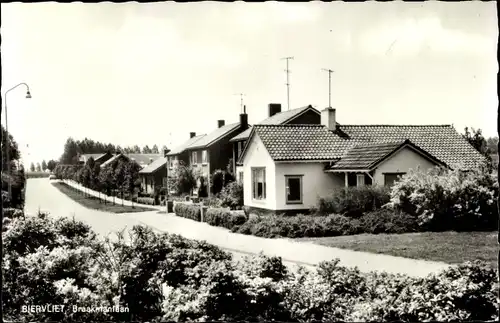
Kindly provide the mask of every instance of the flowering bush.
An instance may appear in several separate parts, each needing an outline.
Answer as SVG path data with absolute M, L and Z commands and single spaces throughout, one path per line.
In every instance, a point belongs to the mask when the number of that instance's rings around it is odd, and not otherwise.
M 498 195 L 498 184 L 492 175 L 482 169 L 476 169 L 466 172 L 458 170 L 453 171 L 440 169 L 433 169 L 425 172 L 419 170 L 411 171 L 393 186 L 391 194 L 391 204 L 395 207 L 404 211 L 418 218 L 420 227 L 425 230 L 496 230 L 498 223 L 497 199 Z
M 317 208 L 317 212 L 324 215 L 333 213 L 345 215 L 349 217 L 358 217 L 362 215 L 366 212 L 377 210 L 390 201 L 390 191 L 387 187 L 379 185 L 367 185 L 367 186 L 340 188 L 335 189 L 332 194 L 328 197 L 319 198 Z

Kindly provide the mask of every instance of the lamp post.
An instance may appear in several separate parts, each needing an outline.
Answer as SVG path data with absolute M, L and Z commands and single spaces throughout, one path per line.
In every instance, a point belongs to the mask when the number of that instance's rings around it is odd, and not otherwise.
M 13 199 L 12 198 L 11 183 L 11 172 L 10 155 L 9 157 L 10 151 L 10 135 L 8 131 L 8 112 L 7 103 L 8 93 L 13 90 L 23 85 L 27 88 L 26 98 L 29 99 L 31 98 L 31 95 L 29 87 L 26 83 L 23 82 L 18 84 L 6 91 L 4 96 L 5 98 L 5 118 L 6 122 L 5 126 L 6 130 L 6 152 L 7 172 L 8 176 L 9 174 L 8 186 L 8 190 L 9 198 Z

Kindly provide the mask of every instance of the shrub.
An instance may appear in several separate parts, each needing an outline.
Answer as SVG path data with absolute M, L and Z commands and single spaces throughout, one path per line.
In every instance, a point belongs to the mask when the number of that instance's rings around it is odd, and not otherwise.
M 493 176 L 482 169 L 476 169 L 466 172 L 455 170 L 434 169 L 424 172 L 419 170 L 411 171 L 392 187 L 391 202 L 396 208 L 418 217 L 420 227 L 426 230 L 434 230 L 438 231 L 447 230 L 496 230 L 498 223 L 497 201 L 498 197 L 498 185 Z
M 178 216 L 186 218 L 197 221 L 201 222 L 201 210 L 199 205 L 193 204 L 177 203 L 174 207 L 174 213 Z
M 155 199 L 150 197 L 138 197 L 137 199 L 137 203 L 149 205 L 155 205 Z
M 203 205 L 208 207 L 211 208 L 218 208 L 222 207 L 222 202 L 219 198 L 215 197 L 210 197 L 201 199 L 203 200 Z
M 350 321 L 466 321 L 485 321 L 498 320 L 498 272 L 478 262 L 473 263 L 465 263 L 458 266 L 454 266 L 439 273 L 430 275 L 424 278 L 412 278 L 401 275 L 393 275 L 373 273 L 366 276 L 371 290 L 370 295 L 354 306 L 346 319 Z
M 342 214 L 351 217 L 360 217 L 363 213 L 381 208 L 382 206 L 390 201 L 390 191 L 387 187 L 379 185 L 367 186 L 340 188 L 334 190 L 331 196 L 327 197 L 319 198 L 316 210 L 321 214 Z
M 364 233 L 378 234 L 379 233 L 393 233 L 397 234 L 415 232 L 419 231 L 418 221 L 415 217 L 403 212 L 399 210 L 385 209 L 381 209 L 372 212 L 368 212 L 360 218 Z
M 222 191 L 224 187 L 234 180 L 233 176 L 229 173 L 225 171 L 219 169 L 214 171 L 212 175 L 211 181 L 212 187 L 212 191 L 214 194 L 218 194 Z
M 221 206 L 228 207 L 232 210 L 240 210 L 243 206 L 243 184 L 236 182 L 232 182 L 226 185 L 220 194 Z
M 213 226 L 217 226 L 226 228 L 231 229 L 235 226 L 239 226 L 245 223 L 247 219 L 244 214 L 234 213 L 227 209 L 221 208 L 209 208 L 206 212 L 204 217 L 204 221 Z
M 250 219 L 239 227 L 238 232 L 244 234 L 249 234 L 268 238 L 285 237 L 291 238 L 314 237 L 321 237 L 356 234 L 362 232 L 361 224 L 359 220 L 346 217 L 342 215 L 318 216 L 303 215 L 291 216 L 275 215 Z
M 12 218 L 10 219 L 22 217 L 24 216 L 24 212 L 22 209 L 12 208 L 3 208 L 2 213 L 3 211 L 3 217 L 6 218 Z

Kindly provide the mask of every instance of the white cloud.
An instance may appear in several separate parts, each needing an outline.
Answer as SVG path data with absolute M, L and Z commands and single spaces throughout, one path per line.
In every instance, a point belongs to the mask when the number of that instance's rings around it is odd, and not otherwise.
M 436 17 L 429 17 L 421 19 L 409 19 L 401 20 L 388 24 L 373 28 L 360 37 L 360 43 L 362 50 L 369 54 L 380 55 L 418 55 L 422 49 L 440 53 L 452 53 L 456 52 L 476 54 L 480 54 L 491 51 L 496 49 L 496 36 L 488 38 L 478 34 L 444 28 L 441 24 L 440 19 Z

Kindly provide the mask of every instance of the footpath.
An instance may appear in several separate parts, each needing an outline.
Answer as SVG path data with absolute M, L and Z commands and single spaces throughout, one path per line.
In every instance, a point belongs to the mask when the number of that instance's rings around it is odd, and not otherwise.
M 288 239 L 270 239 L 235 233 L 223 228 L 211 226 L 207 224 L 179 217 L 172 213 L 166 214 L 155 211 L 132 213 L 116 215 L 120 217 L 125 216 L 134 221 L 150 227 L 156 231 L 177 234 L 189 239 L 202 240 L 228 251 L 239 254 L 254 255 L 262 253 L 268 256 L 280 256 L 284 262 L 313 267 L 323 261 L 328 261 L 339 257 L 341 265 L 349 267 L 358 267 L 361 272 L 380 271 L 397 274 L 404 274 L 416 277 L 423 277 L 429 274 L 438 272 L 451 266 L 445 263 L 398 257 L 381 254 L 377 254 L 323 246 L 304 241 Z M 72 187 L 83 190 L 78 184 L 70 183 Z M 165 212 L 166 207 L 152 207 Z M 86 189 L 88 193 L 92 195 L 97 192 Z M 124 201 L 125 205 L 130 205 L 131 201 Z M 115 203 L 121 203 L 121 199 L 116 199 Z

